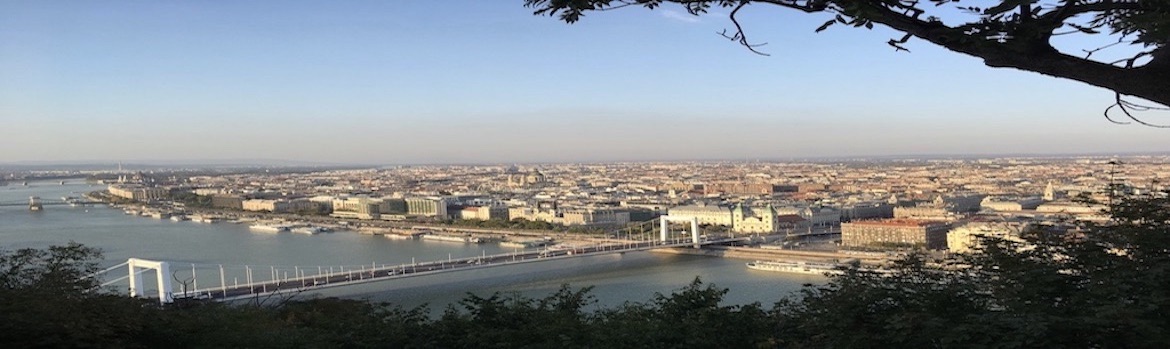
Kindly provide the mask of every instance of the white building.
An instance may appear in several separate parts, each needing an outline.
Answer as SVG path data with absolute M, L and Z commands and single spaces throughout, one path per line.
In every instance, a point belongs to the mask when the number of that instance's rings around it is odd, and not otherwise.
M 799 207 L 784 207 L 776 209 L 776 213 L 780 215 L 797 215 L 806 220 L 808 225 L 822 227 L 835 225 L 841 223 L 841 212 L 839 211 L 827 208 Z
M 947 233 L 947 249 L 954 253 L 969 253 L 975 250 L 981 246 L 979 237 L 987 237 L 998 238 L 1018 242 L 1024 242 L 1020 237 L 1020 233 L 1028 228 L 1029 224 L 1021 222 L 990 222 L 983 221 L 979 222 L 969 222 L 953 229 Z
M 562 214 L 562 222 L 566 225 L 624 225 L 630 222 L 629 212 L 624 210 L 607 208 L 574 208 L 564 210 Z
M 1035 197 L 1029 198 L 1000 198 L 986 197 L 981 203 L 981 208 L 987 210 L 1005 212 L 1011 212 L 1035 209 L 1045 201 L 1040 198 Z
M 108 190 L 111 195 L 128 199 L 140 201 L 147 201 L 163 199 L 169 196 L 170 192 L 169 188 L 157 187 L 148 187 L 137 185 L 109 185 Z
M 727 207 L 723 207 L 715 205 L 711 205 L 699 204 L 700 205 L 680 206 L 668 209 L 668 214 L 673 217 L 677 217 L 689 219 L 693 218 L 697 219 L 699 224 L 726 226 L 733 226 L 731 209 Z
M 447 218 L 448 216 L 447 207 L 448 203 L 446 199 L 437 197 L 427 197 L 423 198 L 406 198 L 407 214 L 410 215 L 425 216 L 443 218 Z
M 771 204 L 764 207 L 752 207 L 742 203 L 731 208 L 732 218 L 732 231 L 738 233 L 774 233 L 779 231 L 780 225 L 778 218 L 778 214 Z
M 379 208 L 380 202 L 366 197 L 349 197 L 351 198 L 337 199 L 332 201 L 333 212 L 330 216 L 341 218 L 347 218 L 364 219 L 368 220 L 381 218 L 381 213 Z

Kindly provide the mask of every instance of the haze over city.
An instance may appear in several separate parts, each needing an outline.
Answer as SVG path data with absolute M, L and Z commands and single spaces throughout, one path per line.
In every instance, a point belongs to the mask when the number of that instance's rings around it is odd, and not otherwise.
M 6 4 L 0 18 L 0 162 L 273 159 L 334 163 L 434 163 L 726 159 L 933 154 L 1050 154 L 1166 151 L 1166 130 L 1111 124 L 1100 115 L 1113 99 L 1111 92 L 1075 82 L 1009 69 L 988 69 L 979 60 L 911 41 L 911 53 L 896 52 L 884 42 L 900 34 L 881 28 L 866 30 L 840 27 L 812 34 L 825 19 L 761 6 L 742 13 L 746 29 L 770 56 L 758 56 L 716 34 L 731 25 L 723 13 L 694 17 L 671 5 L 660 11 L 618 11 L 572 25 L 532 15 L 532 9 L 490 1 L 397 2 L 357 1 L 325 5 L 309 1 L 206 3 L 17 1 Z

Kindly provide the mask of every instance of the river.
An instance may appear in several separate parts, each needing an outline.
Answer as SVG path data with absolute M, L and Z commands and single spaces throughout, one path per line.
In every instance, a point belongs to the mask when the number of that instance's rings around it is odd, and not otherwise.
M 224 265 L 227 283 L 244 282 L 243 266 L 251 266 L 255 278 L 268 278 L 273 265 L 291 274 L 295 268 L 314 272 L 319 268 L 358 268 L 372 264 L 389 265 L 512 252 L 495 244 L 469 244 L 415 240 L 395 240 L 349 232 L 340 232 L 314 235 L 257 233 L 240 224 L 181 222 L 125 215 L 121 210 L 104 206 L 76 207 L 65 205 L 46 205 L 42 211 L 32 212 L 25 206 L 0 206 L 0 248 L 8 250 L 29 247 L 39 248 L 73 241 L 102 249 L 106 258 L 103 265 L 116 265 L 131 257 L 171 262 L 176 278 L 189 279 L 191 264 L 196 266 L 197 282 L 201 288 L 219 284 L 218 265 Z M 643 252 L 597 256 L 440 274 L 321 290 L 304 296 L 333 296 L 384 301 L 408 307 L 429 304 L 434 311 L 463 298 L 468 291 L 483 295 L 499 292 L 538 297 L 550 294 L 565 284 L 575 287 L 594 286 L 592 293 L 598 301 L 596 307 L 614 306 L 629 301 L 650 301 L 657 292 L 667 294 L 688 284 L 695 278 L 729 289 L 725 299 L 728 304 L 762 303 L 768 305 L 799 289 L 803 283 L 823 283 L 824 277 L 762 272 L 745 268 L 743 260 Z M 46 202 L 59 201 L 62 196 L 79 196 L 105 187 L 70 178 L 63 186 L 57 181 L 30 182 L 26 187 L 17 182 L 0 187 L 0 203 L 26 202 L 30 196 L 41 196 Z M 113 274 L 127 275 L 123 270 Z

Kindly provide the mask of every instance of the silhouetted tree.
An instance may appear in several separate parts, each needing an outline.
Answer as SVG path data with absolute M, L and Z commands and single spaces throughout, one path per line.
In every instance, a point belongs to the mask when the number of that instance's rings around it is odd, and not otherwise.
M 833 19 L 816 28 L 818 32 L 836 24 L 870 28 L 877 24 L 904 33 L 902 37 L 889 40 L 887 44 L 899 50 L 906 50 L 902 45 L 912 38 L 917 38 L 956 52 L 980 58 L 987 66 L 1014 68 L 1082 82 L 1114 91 L 1117 95 L 1116 107 L 1126 114 L 1143 106 L 1122 99 L 1123 95 L 1137 96 L 1170 107 L 1170 59 L 1170 0 L 1062 0 L 1047 2 L 1032 0 L 1010 0 L 966 2 L 955 0 L 525 0 L 525 6 L 534 8 L 537 15 L 557 16 L 565 22 L 574 23 L 587 13 L 636 6 L 654 9 L 669 3 L 679 4 L 692 15 L 706 14 L 713 6 L 727 8 L 734 28 L 722 34 L 758 53 L 759 43 L 751 42 L 736 16 L 749 5 L 773 6 L 808 13 L 824 13 L 834 15 Z M 1078 52 L 1061 52 L 1051 44 L 1053 38 L 1062 35 L 1106 36 L 1117 43 L 1099 47 L 1087 47 Z M 1127 58 L 1115 61 L 1101 61 L 1094 53 L 1119 44 L 1137 52 Z M 953 5 L 962 13 L 940 8 Z

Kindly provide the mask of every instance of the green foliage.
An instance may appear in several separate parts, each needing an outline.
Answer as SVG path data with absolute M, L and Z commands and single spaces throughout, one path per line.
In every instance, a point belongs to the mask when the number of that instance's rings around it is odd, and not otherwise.
M 599 312 L 598 317 L 601 327 L 622 330 L 599 333 L 599 341 L 606 343 L 613 343 L 613 347 L 636 348 L 661 347 L 680 348 L 747 348 L 760 346 L 771 341 L 772 331 L 775 326 L 771 316 L 757 304 L 738 306 L 721 305 L 727 290 L 704 284 L 696 277 L 691 284 L 669 295 L 657 294 L 651 303 L 628 303 L 620 307 Z
M 539 221 L 531 221 L 522 219 L 518 219 L 509 221 L 500 219 L 480 220 L 466 219 L 468 220 L 459 219 L 454 220 L 450 220 L 446 223 L 457 226 L 481 228 L 510 229 L 545 230 L 551 230 L 558 229 L 559 226 L 547 222 Z
M 210 196 L 203 196 L 184 191 L 177 191 L 171 193 L 171 199 L 175 202 L 182 203 L 188 207 L 210 208 L 211 206 L 212 200 Z
M 137 347 L 130 338 L 142 332 L 150 316 L 145 314 L 140 301 L 124 297 L 95 292 L 99 281 L 86 277 L 97 270 L 97 262 L 102 258 L 99 250 L 72 243 L 62 246 L 53 246 L 46 249 L 23 249 L 12 251 L 0 251 L 0 347 L 14 348 L 37 347 Z
M 437 333 L 436 344 L 446 347 L 522 348 L 577 347 L 590 342 L 594 330 L 583 308 L 593 302 L 592 296 L 588 296 L 589 288 L 574 290 L 565 285 L 553 295 L 536 300 L 516 295 L 505 296 L 497 293 L 485 298 L 470 293 L 460 304 L 459 308 L 449 307 L 440 319 L 434 323 L 433 328 Z
M 44 250 L 27 248 L 14 251 L 0 250 L 0 292 L 48 292 L 75 295 L 97 287 L 97 281 L 87 276 L 99 270 L 97 264 L 101 257 L 101 251 L 73 242 L 63 246 L 53 246 Z
M 794 347 L 938 347 L 969 346 L 1004 347 L 1161 347 L 1170 342 L 1170 319 L 1164 317 L 1170 306 L 1170 201 L 1161 196 L 1124 199 L 1112 207 L 1112 222 L 1060 228 L 1044 227 L 1024 233 L 1022 242 L 988 238 L 978 253 L 956 257 L 944 271 L 928 267 L 921 255 L 911 254 L 893 267 L 894 275 L 883 275 L 854 267 L 827 284 L 805 288 L 800 299 L 786 299 L 777 305 L 776 313 L 781 317 L 781 342 Z

